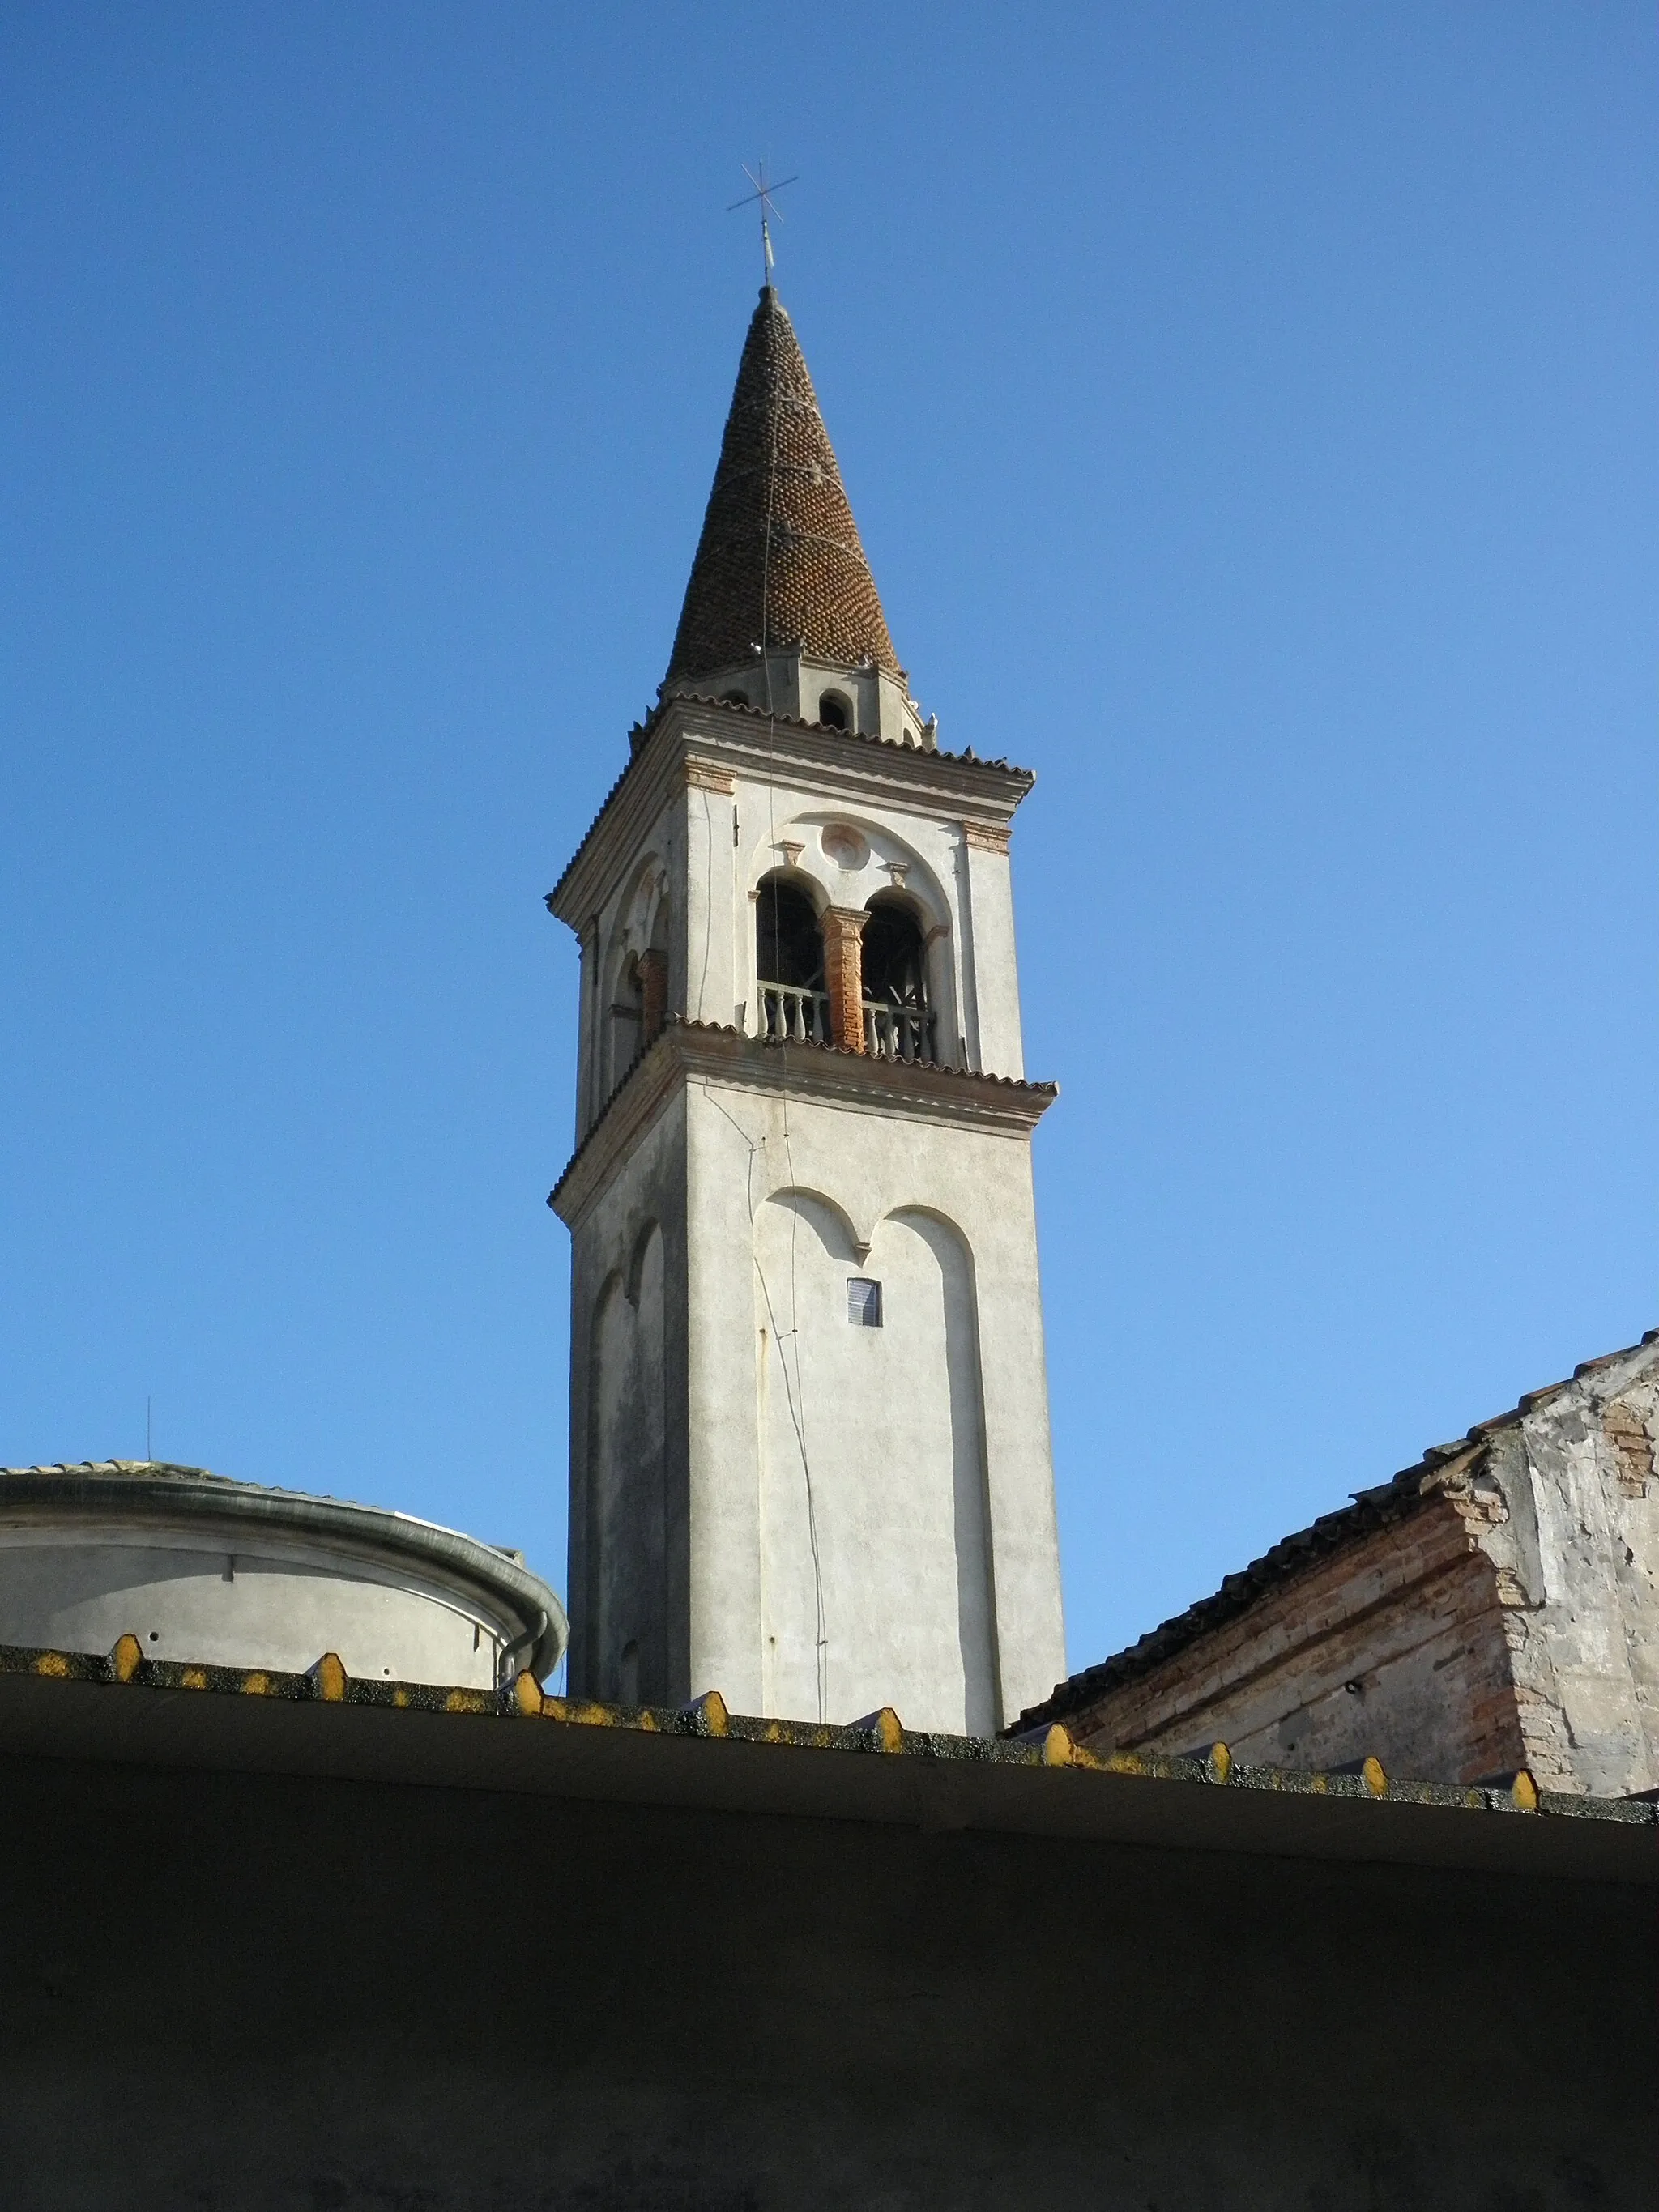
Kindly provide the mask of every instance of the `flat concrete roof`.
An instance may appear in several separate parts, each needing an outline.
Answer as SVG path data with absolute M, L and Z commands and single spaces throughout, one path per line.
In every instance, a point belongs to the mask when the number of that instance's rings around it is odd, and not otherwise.
M 732 1814 L 1089 1838 L 1163 1849 L 1480 1869 L 1584 1881 L 1659 1882 L 1659 1807 L 1534 1792 L 1526 1777 L 1510 1791 L 1393 1782 L 1371 1761 L 1362 1773 L 1309 1775 L 1232 1763 L 1221 1747 L 1207 1760 L 1100 1759 L 1073 1745 L 1062 1728 L 1014 1742 L 907 1732 L 890 1711 L 843 1729 L 730 1715 L 713 1694 L 684 1711 L 593 1705 L 545 1696 L 527 1674 L 508 1692 L 353 1680 L 331 1654 L 303 1675 L 151 1661 L 126 1637 L 108 1656 L 0 1646 L 0 1753 L 131 1763 L 161 1768 L 289 1773 L 365 1782 L 697 1808 Z

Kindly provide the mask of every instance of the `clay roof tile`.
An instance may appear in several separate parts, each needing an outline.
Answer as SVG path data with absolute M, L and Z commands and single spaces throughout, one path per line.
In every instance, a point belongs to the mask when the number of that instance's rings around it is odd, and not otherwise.
M 896 656 L 799 341 L 774 288 L 763 288 L 744 343 L 719 459 L 665 680 L 674 682 L 747 663 L 757 644 L 799 648 L 819 658 L 850 665 L 867 660 L 896 673 Z

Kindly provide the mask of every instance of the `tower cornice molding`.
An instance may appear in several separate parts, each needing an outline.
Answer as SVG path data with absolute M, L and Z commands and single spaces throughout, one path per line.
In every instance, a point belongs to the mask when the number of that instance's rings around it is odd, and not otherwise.
M 811 797 L 844 804 L 872 803 L 937 819 L 942 814 L 961 821 L 969 840 L 1006 852 L 1012 815 L 1036 781 L 1028 769 L 833 729 L 722 702 L 671 696 L 652 716 L 627 768 L 612 789 L 546 902 L 552 912 L 577 932 L 602 900 L 641 836 L 676 791 L 687 786 L 730 793 L 739 776 L 766 783 L 784 779 Z
M 840 1047 L 760 1039 L 733 1027 L 671 1018 L 653 1044 L 641 1054 L 549 1194 L 548 1204 L 571 1229 L 577 1225 L 669 1101 L 692 1082 L 707 1079 L 755 1093 L 825 1104 L 845 1110 L 1002 1134 L 1026 1140 L 1058 1094 L 1058 1085 L 917 1062 L 889 1061 Z

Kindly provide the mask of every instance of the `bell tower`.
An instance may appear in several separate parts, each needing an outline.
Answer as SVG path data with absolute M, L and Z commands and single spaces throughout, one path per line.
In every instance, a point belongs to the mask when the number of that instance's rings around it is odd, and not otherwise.
M 1055 1088 L 1024 1079 L 1009 858 L 1012 817 L 1033 778 L 1005 761 L 945 753 L 908 694 L 793 326 L 769 285 L 752 317 L 667 675 L 619 780 L 547 903 L 578 935 L 581 958 L 576 1150 L 550 1200 L 573 1236 L 569 1606 L 572 1694 L 675 1705 L 716 1687 L 735 1711 L 843 1723 L 887 1704 L 911 1727 L 991 1735 L 1066 1672 L 1030 1164 L 1030 1137 Z

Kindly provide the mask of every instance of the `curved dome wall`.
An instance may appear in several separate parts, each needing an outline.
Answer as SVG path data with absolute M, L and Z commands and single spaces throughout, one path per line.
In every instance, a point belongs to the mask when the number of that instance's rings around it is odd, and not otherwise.
M 496 1686 L 526 1668 L 542 1680 L 557 1665 L 568 1630 L 556 1595 L 514 1554 L 443 1528 L 385 1510 L 252 1485 L 167 1463 L 111 1462 L 0 1470 L 0 1643 L 103 1653 L 130 1632 L 150 1657 L 301 1672 L 332 1650 L 352 1675 L 454 1686 Z

